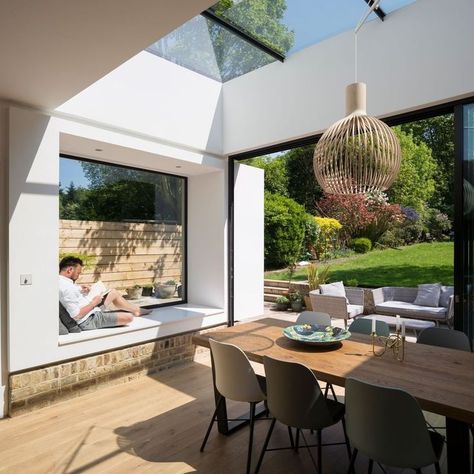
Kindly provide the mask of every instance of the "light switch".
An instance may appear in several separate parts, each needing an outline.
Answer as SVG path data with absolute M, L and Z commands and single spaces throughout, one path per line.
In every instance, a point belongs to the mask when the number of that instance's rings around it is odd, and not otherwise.
M 20 285 L 32 285 L 32 275 L 30 274 L 24 274 L 20 275 Z

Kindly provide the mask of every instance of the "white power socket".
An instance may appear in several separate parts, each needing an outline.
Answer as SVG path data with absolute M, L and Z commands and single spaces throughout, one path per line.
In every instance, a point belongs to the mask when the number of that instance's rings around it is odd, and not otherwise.
M 20 285 L 32 285 L 32 275 L 30 274 L 24 274 L 20 275 Z

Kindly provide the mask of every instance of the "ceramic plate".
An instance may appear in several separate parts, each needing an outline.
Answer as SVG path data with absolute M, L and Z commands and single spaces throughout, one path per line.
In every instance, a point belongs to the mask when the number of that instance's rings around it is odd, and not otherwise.
M 328 345 L 335 344 L 350 337 L 351 333 L 348 331 L 337 327 L 312 325 L 308 324 L 301 325 L 297 325 L 286 327 L 283 331 L 284 336 L 292 340 L 303 343 L 315 345 Z

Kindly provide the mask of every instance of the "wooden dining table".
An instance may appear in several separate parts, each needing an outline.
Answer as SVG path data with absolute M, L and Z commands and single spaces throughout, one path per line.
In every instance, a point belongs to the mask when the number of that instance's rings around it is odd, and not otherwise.
M 290 325 L 288 321 L 272 318 L 264 318 L 259 320 L 217 330 L 194 336 L 192 341 L 198 345 L 209 347 L 209 338 L 233 344 L 241 348 L 252 361 L 262 363 L 264 356 L 301 363 L 310 368 L 319 380 L 344 387 L 346 379 L 350 377 L 375 384 L 403 389 L 412 395 L 423 409 L 446 417 L 448 472 L 459 473 L 470 473 L 469 448 L 469 426 L 474 423 L 474 354 L 440 347 L 406 342 L 405 347 L 405 359 L 399 362 L 388 350 L 382 357 L 373 356 L 371 336 L 352 334 L 350 338 L 331 346 L 317 346 L 299 343 L 283 336 L 282 329 Z M 221 424 L 220 431 L 227 433 L 226 427 Z

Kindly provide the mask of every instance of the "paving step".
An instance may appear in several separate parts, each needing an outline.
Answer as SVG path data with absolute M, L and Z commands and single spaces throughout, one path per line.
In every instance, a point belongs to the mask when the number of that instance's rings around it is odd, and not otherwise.
M 287 288 L 279 287 L 268 286 L 264 286 L 264 293 L 269 294 L 283 295 L 284 294 L 288 292 L 288 290 Z
M 264 293 L 264 301 L 271 302 L 275 302 L 279 295 L 277 294 L 272 294 Z
M 282 280 L 270 280 L 266 279 L 265 278 L 264 283 L 265 286 L 280 287 L 288 288 L 288 281 Z

